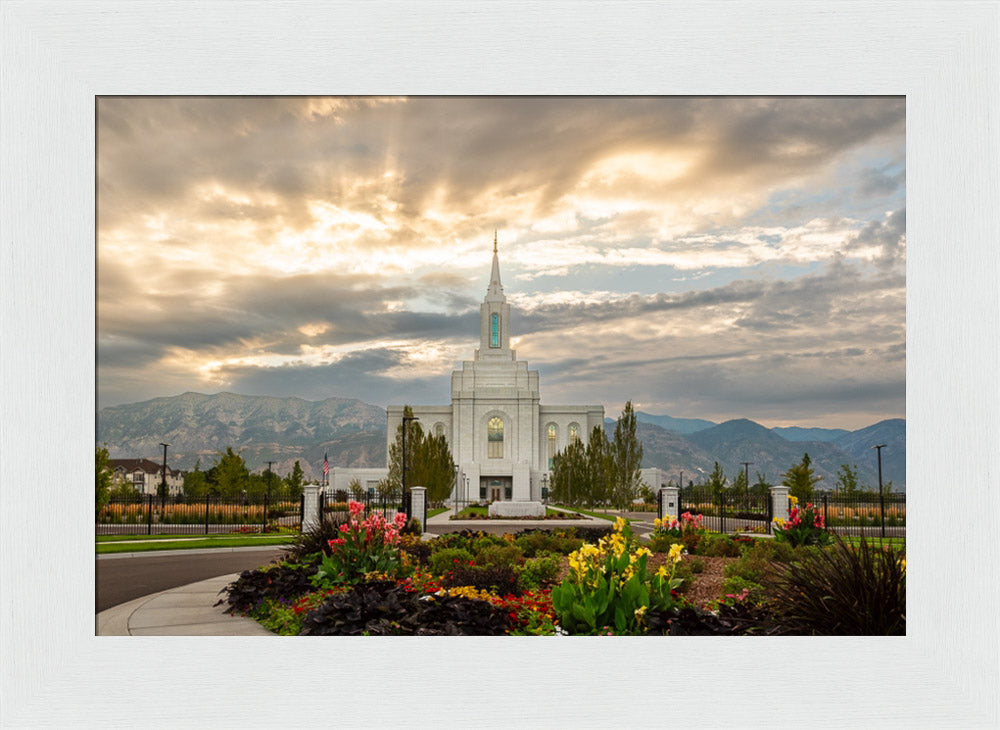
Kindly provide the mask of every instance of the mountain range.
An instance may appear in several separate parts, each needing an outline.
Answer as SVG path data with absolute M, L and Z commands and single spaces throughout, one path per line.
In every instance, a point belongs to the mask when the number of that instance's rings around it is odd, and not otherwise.
M 162 457 L 161 443 L 168 443 L 168 462 L 173 468 L 192 469 L 198 461 L 206 470 L 228 446 L 241 451 L 250 469 L 259 470 L 266 460 L 273 460 L 275 473 L 286 474 L 298 459 L 307 479 L 318 479 L 324 454 L 328 455 L 331 466 L 384 467 L 386 456 L 386 410 L 355 399 L 331 398 L 320 401 L 224 393 L 209 395 L 190 393 L 104 408 L 97 413 L 97 443 L 108 447 L 111 458 L 149 458 L 159 462 Z M 815 471 L 830 486 L 836 483 L 836 472 L 842 464 L 857 465 L 860 484 L 878 485 L 875 444 L 887 444 L 882 451 L 883 482 L 892 481 L 894 491 L 905 490 L 905 419 L 889 419 L 858 430 L 782 427 L 770 429 L 746 418 L 720 422 L 637 412 L 637 433 L 644 446 L 643 466 L 662 468 L 676 479 L 683 470 L 685 482 L 706 478 L 717 460 L 731 479 L 749 462 L 751 484 L 759 471 L 772 483 L 780 482 L 780 475 L 808 453 Z M 613 433 L 615 420 L 606 418 L 605 427 Z

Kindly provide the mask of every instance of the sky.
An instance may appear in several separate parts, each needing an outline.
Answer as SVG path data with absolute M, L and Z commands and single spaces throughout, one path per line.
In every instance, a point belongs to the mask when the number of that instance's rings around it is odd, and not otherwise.
M 479 305 L 486 292 L 496 230 L 503 285 L 511 306 L 512 348 L 539 374 L 542 404 L 600 404 L 615 418 L 628 399 L 641 412 L 721 421 L 746 417 L 768 426 L 798 425 L 855 429 L 905 414 L 905 100 L 901 97 L 528 97 L 304 98 L 212 97 L 102 98 L 97 105 L 97 394 L 98 408 L 188 392 L 359 399 L 376 405 L 449 403 L 451 375 L 479 344 Z

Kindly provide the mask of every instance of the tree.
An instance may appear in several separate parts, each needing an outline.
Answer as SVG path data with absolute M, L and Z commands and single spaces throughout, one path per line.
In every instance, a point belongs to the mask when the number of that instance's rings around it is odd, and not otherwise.
M 632 503 L 641 482 L 640 473 L 643 454 L 643 447 L 636 435 L 636 420 L 631 401 L 628 401 L 616 424 L 611 448 L 612 460 L 612 485 L 613 501 L 620 509 L 624 509 Z
M 603 425 L 596 425 L 592 431 L 586 450 L 587 471 L 589 480 L 589 490 L 590 504 L 599 505 L 607 504 L 611 499 L 611 490 L 610 486 L 612 465 L 609 442 Z
M 196 463 L 193 471 L 188 472 L 184 474 L 183 489 L 185 496 L 188 500 L 198 500 L 203 498 L 207 490 L 207 482 L 205 474 L 200 468 L 200 457 Z
M 249 491 L 251 487 L 250 473 L 240 453 L 233 451 L 232 447 L 227 447 L 226 452 L 219 454 L 219 459 L 210 471 L 211 476 L 210 484 L 220 495 L 231 498 L 239 496 L 245 491 Z
M 842 464 L 839 469 L 837 475 L 837 490 L 843 492 L 845 496 L 852 498 L 858 493 L 858 471 L 856 465 L 850 466 L 846 464 Z
M 406 425 L 406 487 L 421 486 L 427 488 L 427 498 L 429 502 L 440 502 L 447 498 L 450 493 L 454 479 L 454 463 L 445 437 L 433 435 L 425 436 L 419 422 L 415 421 L 403 421 Z M 387 478 L 388 486 L 394 491 L 399 491 L 402 485 L 403 423 L 397 427 L 396 438 L 389 451 L 389 468 Z M 403 418 L 412 418 L 413 412 L 411 406 L 404 406 Z
M 713 500 L 718 500 L 725 492 L 728 481 L 720 464 L 716 460 L 713 471 L 709 476 L 704 486 Z
M 804 453 L 802 461 L 792 467 L 782 475 L 782 484 L 789 487 L 789 494 L 797 498 L 801 501 L 806 501 L 812 498 L 814 486 L 824 478 L 816 475 L 811 467 L 811 461 L 808 453 Z
M 769 483 L 761 472 L 756 472 L 757 480 L 750 488 L 751 494 L 759 496 L 765 496 L 770 494 L 770 490 L 773 485 Z
M 556 501 L 568 504 L 579 504 L 587 502 L 590 497 L 585 493 L 586 473 L 588 469 L 585 447 L 578 441 L 573 441 L 563 450 L 555 454 L 552 467 L 550 488 L 552 498 Z
M 426 496 L 429 503 L 435 503 L 445 501 L 451 493 L 455 478 L 455 467 L 445 436 L 430 434 L 422 439 L 415 450 L 416 457 L 413 469 L 408 476 L 407 483 L 413 486 L 424 486 L 427 490 Z
M 304 474 L 298 459 L 294 463 L 292 471 L 285 479 L 285 484 L 288 494 L 291 499 L 299 499 L 303 492 L 304 480 Z
M 112 471 L 110 467 L 109 451 L 105 446 L 96 449 L 95 462 L 96 469 L 95 494 L 95 508 L 98 512 L 107 504 L 110 498 L 110 493 L 112 481 Z
M 745 471 L 738 471 L 729 490 L 731 494 L 737 497 L 744 497 L 748 492 L 748 486 Z
M 355 477 L 350 480 L 348 486 L 351 498 L 356 501 L 361 498 L 363 492 L 363 488 L 359 478 Z

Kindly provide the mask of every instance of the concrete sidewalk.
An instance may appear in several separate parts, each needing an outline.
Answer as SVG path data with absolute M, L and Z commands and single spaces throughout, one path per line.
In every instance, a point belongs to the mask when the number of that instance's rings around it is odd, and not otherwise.
M 220 590 L 238 578 L 239 574 L 233 573 L 152 594 L 105 610 L 96 615 L 96 636 L 166 636 L 170 635 L 205 636 L 274 636 L 252 619 L 226 614 L 223 605 L 216 607 L 215 603 L 221 598 Z

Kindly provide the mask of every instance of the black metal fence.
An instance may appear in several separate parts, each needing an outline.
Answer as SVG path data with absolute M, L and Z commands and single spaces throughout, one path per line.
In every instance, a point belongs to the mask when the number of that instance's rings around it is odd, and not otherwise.
M 772 533 L 772 504 L 770 495 L 742 494 L 744 495 L 722 494 L 707 498 L 689 490 L 681 490 L 679 497 L 678 516 L 688 511 L 692 515 L 700 514 L 705 527 L 713 531 L 768 534 Z
M 269 500 L 266 496 L 260 499 L 230 499 L 208 496 L 198 500 L 191 500 L 181 503 L 169 499 L 163 500 L 155 495 L 140 495 L 133 498 L 114 498 L 96 513 L 96 535 L 167 534 L 210 534 L 236 532 L 259 533 L 283 528 L 301 530 L 304 499 Z
M 814 508 L 820 510 L 826 526 L 829 531 L 845 535 L 859 535 L 885 537 L 905 537 L 906 529 L 906 494 L 894 492 L 881 495 L 867 493 L 850 495 L 842 493 L 820 493 L 811 500 Z
M 346 523 L 349 517 L 349 501 L 359 502 L 364 506 L 366 514 L 379 513 L 389 520 L 393 519 L 397 512 L 410 513 L 409 504 L 401 503 L 399 491 L 389 493 L 365 492 L 352 494 L 344 489 L 331 492 L 321 491 L 319 497 L 319 508 L 323 521 L 331 521 L 338 525 Z M 426 523 L 426 512 L 424 518 Z M 407 497 L 411 496 L 408 492 Z

